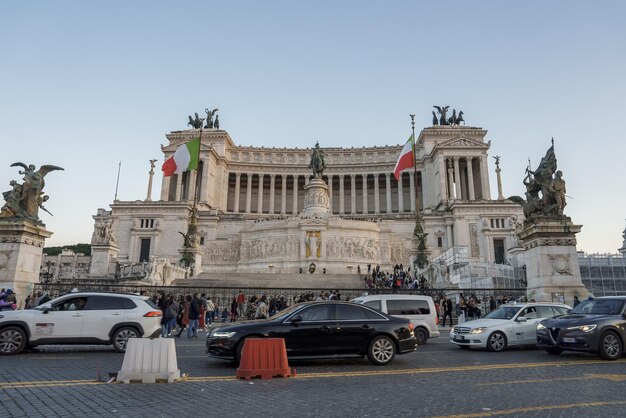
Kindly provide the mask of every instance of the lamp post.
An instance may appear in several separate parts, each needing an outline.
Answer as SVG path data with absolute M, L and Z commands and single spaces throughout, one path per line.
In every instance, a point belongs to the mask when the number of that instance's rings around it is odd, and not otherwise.
M 44 278 L 44 290 L 46 290 L 52 276 L 51 272 L 50 274 L 50 269 L 52 264 L 53 263 L 49 260 L 45 263 L 47 267 L 47 272 L 43 274 Z

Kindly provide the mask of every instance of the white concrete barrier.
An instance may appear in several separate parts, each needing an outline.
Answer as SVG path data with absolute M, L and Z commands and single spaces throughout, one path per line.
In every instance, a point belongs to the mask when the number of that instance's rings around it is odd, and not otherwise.
M 143 383 L 154 383 L 158 380 L 170 383 L 180 379 L 180 371 L 177 365 L 176 349 L 174 339 L 166 338 L 157 338 L 153 339 L 139 338 L 132 338 L 128 341 L 122 367 L 117 376 L 117 382 L 129 383 L 132 381 L 140 381 Z

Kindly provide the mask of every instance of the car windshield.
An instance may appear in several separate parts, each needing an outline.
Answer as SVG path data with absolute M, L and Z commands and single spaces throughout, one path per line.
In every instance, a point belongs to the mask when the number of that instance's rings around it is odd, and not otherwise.
M 484 316 L 484 318 L 497 319 L 504 319 L 508 320 L 512 319 L 515 315 L 521 308 L 518 306 L 502 306 Z
M 616 299 L 588 299 L 578 304 L 569 314 L 587 314 L 610 315 L 617 315 L 621 313 L 624 305 L 624 301 Z

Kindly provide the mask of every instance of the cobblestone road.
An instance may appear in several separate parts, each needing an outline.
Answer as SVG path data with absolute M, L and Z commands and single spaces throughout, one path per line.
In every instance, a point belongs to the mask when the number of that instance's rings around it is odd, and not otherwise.
M 245 381 L 235 379 L 236 368 L 232 364 L 206 358 L 203 337 L 196 340 L 176 339 L 178 362 L 181 373 L 189 373 L 188 381 L 171 384 L 105 384 L 109 372 L 118 372 L 124 357 L 108 347 L 89 346 L 73 347 L 43 347 L 20 356 L 0 357 L 0 417 L 40 416 L 51 417 L 99 416 L 118 417 L 212 416 L 308 416 L 377 417 L 394 416 L 479 417 L 502 416 L 581 417 L 626 416 L 626 358 L 615 362 L 607 362 L 586 354 L 566 354 L 552 356 L 535 349 L 519 349 L 498 353 L 475 350 L 461 350 L 448 343 L 445 331 L 443 336 L 419 347 L 417 352 L 396 357 L 389 367 L 375 367 L 365 360 L 317 361 L 291 363 L 298 370 L 295 378 Z

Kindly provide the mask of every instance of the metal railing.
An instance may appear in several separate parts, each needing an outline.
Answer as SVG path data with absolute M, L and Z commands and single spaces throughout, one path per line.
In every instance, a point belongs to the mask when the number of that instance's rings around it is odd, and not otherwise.
M 235 300 L 241 290 L 248 300 L 251 296 L 262 295 L 283 297 L 289 306 L 300 300 L 314 300 L 322 293 L 330 294 L 335 289 L 272 288 L 248 287 L 244 288 L 226 287 L 163 286 L 110 284 L 102 283 L 86 283 L 71 283 L 37 284 L 33 287 L 35 291 L 47 291 L 53 298 L 74 290 L 143 294 L 147 296 L 153 296 L 162 292 L 166 295 L 170 294 L 177 298 L 188 294 L 205 293 L 220 310 L 229 309 L 234 298 Z M 436 301 L 446 295 L 454 301 L 457 296 L 464 295 L 466 299 L 473 297 L 478 303 L 483 313 L 489 312 L 490 300 L 492 296 L 494 300 L 523 301 L 525 297 L 525 289 L 395 289 L 384 288 L 380 289 L 338 289 L 342 300 L 349 300 L 365 294 L 417 294 L 430 296 Z

